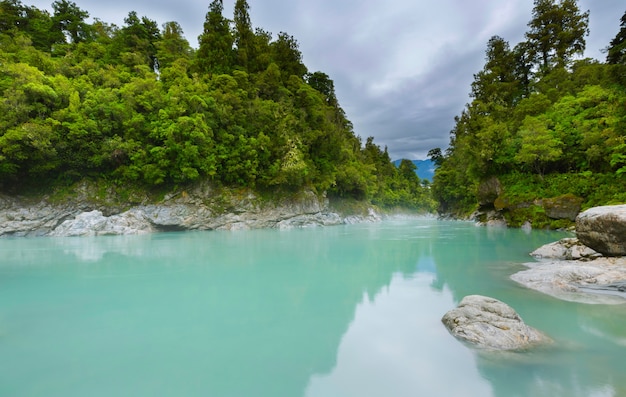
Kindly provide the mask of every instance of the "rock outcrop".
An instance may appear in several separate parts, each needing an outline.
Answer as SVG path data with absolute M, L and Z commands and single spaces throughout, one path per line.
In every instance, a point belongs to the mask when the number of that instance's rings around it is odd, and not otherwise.
M 617 304 L 626 303 L 626 205 L 594 207 L 576 216 L 576 238 L 566 238 L 539 248 L 530 254 L 539 261 L 525 264 L 529 269 L 511 275 L 511 279 L 527 287 L 564 300 L 586 303 Z
M 95 210 L 81 213 L 72 219 L 66 220 L 49 233 L 50 236 L 65 236 L 69 237 L 78 236 L 121 235 L 143 234 L 155 231 L 153 226 L 141 212 L 137 211 L 128 211 L 119 215 L 114 215 L 107 217 L 103 215 L 101 211 Z
M 498 178 L 495 176 L 481 182 L 478 187 L 477 196 L 478 202 L 481 207 L 487 206 L 489 207 L 493 207 L 494 201 L 501 195 L 502 191 L 502 187 L 501 183 Z
M 553 219 L 567 219 L 574 222 L 581 209 L 583 199 L 572 194 L 566 194 L 559 196 L 542 200 L 541 204 L 544 209 L 547 216 Z
M 274 200 L 261 198 L 251 191 L 217 192 L 205 185 L 200 185 L 191 190 L 168 195 L 157 203 L 151 203 L 145 198 L 143 203 L 132 205 L 113 205 L 86 199 L 89 194 L 86 188 L 79 189 L 78 196 L 60 203 L 51 202 L 48 198 L 33 202 L 0 195 L 0 236 L 78 236 L 139 234 L 162 231 L 194 230 L 280 228 L 327 226 L 360 221 L 378 221 L 381 217 L 373 210 L 361 215 L 342 216 L 330 209 L 328 199 L 307 191 Z
M 626 293 L 622 286 L 626 276 L 626 258 L 608 258 L 604 257 L 589 261 L 571 260 L 551 260 L 524 264 L 529 268 L 512 275 L 511 279 L 525 286 L 562 300 L 591 304 L 626 304 Z
M 626 256 L 626 205 L 594 207 L 583 212 L 576 217 L 576 233 L 579 240 L 585 245 L 607 256 Z
M 442 321 L 453 336 L 480 348 L 495 350 L 521 350 L 552 342 L 550 338 L 541 332 L 525 324 L 517 312 L 508 305 L 496 299 L 478 295 L 471 295 L 463 298 L 457 308 L 451 310 L 443 316 Z
M 539 262 L 524 263 L 528 269 L 511 275 L 511 279 L 527 287 L 563 300 L 594 304 L 621 304 L 626 303 L 626 257 L 604 257 L 599 253 L 583 244 L 576 238 L 564 238 L 559 241 L 545 245 L 532 252 L 531 256 L 535 257 Z
M 553 243 L 547 244 L 533 251 L 530 255 L 539 260 L 591 260 L 601 257 L 602 255 L 594 250 L 583 244 L 576 238 L 565 238 Z

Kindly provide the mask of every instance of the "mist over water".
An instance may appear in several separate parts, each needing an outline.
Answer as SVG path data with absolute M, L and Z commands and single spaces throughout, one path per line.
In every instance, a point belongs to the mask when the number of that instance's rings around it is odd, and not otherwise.
M 517 285 L 508 277 L 532 259 L 527 254 L 540 245 L 563 237 L 564 233 L 480 228 L 470 223 L 404 218 L 379 223 L 308 229 L 167 233 L 138 236 L 83 238 L 28 238 L 0 239 L 0 396 L 304 396 L 308 397 L 397 396 L 618 396 L 626 394 L 623 359 L 626 351 L 626 305 L 587 305 L 561 301 Z M 439 320 L 467 294 L 486 294 L 512 305 L 529 324 L 549 334 L 556 342 L 551 348 L 522 353 L 488 353 L 476 351 L 453 338 Z

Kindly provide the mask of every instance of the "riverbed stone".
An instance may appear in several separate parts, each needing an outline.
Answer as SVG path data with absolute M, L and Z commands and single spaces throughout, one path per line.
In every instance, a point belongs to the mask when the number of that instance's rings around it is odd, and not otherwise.
M 576 234 L 579 240 L 585 245 L 607 256 L 626 256 L 626 205 L 616 205 L 612 206 L 607 206 L 595 207 L 587 210 L 578 215 L 576 219 Z
M 517 312 L 507 304 L 494 298 L 478 295 L 470 295 L 463 298 L 457 308 L 451 310 L 443 316 L 442 321 L 452 335 L 461 340 L 481 348 L 493 350 L 522 350 L 538 345 L 550 343 L 551 339 L 541 332 L 525 324 Z

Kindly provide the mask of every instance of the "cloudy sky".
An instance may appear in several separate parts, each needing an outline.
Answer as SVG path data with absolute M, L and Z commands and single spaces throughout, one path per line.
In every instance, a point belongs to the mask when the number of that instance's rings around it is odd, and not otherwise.
M 284 31 L 298 39 L 305 65 L 312 71 L 324 71 L 334 80 L 338 99 L 354 126 L 355 132 L 364 139 L 371 135 L 380 147 L 387 146 L 392 158 L 423 159 L 432 147 L 447 148 L 454 119 L 469 100 L 468 94 L 474 73 L 483 68 L 486 44 L 490 37 L 498 34 L 513 46 L 523 39 L 533 6 L 533 0 L 296 0 L 248 0 L 253 25 L 275 34 Z M 122 26 L 124 17 L 132 10 L 161 24 L 168 21 L 179 21 L 191 45 L 197 48 L 197 37 L 201 32 L 210 0 L 125 0 L 74 0 L 77 5 L 99 19 Z M 579 0 L 580 10 L 590 10 L 590 34 L 587 38 L 586 56 L 602 60 L 606 57 L 600 50 L 606 47 L 619 30 L 620 19 L 626 10 L 623 0 Z M 51 0 L 22 0 L 24 4 L 50 9 Z M 225 17 L 231 18 L 235 0 L 224 0 Z

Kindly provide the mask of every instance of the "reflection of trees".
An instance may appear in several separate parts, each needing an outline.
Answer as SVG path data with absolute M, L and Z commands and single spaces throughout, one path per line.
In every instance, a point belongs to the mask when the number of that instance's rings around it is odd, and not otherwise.
M 626 380 L 623 376 L 623 356 L 615 353 L 615 349 L 624 351 L 624 345 L 617 345 L 609 338 L 602 336 L 599 340 L 596 335 L 583 334 L 584 341 L 580 336 L 575 335 L 580 327 L 580 320 L 588 316 L 587 310 L 598 311 L 594 305 L 586 305 L 581 312 L 568 308 L 553 327 L 547 327 L 547 332 L 561 332 L 563 336 L 557 341 L 556 346 L 542 350 L 515 354 L 486 354 L 478 356 L 478 367 L 483 377 L 491 381 L 495 397 L 515 397 L 536 396 L 540 397 L 563 396 L 571 396 L 582 397 L 598 395 L 617 396 L 626 395 Z M 617 313 L 606 307 L 599 311 Z M 555 315 L 553 310 L 545 315 Z M 623 309 L 619 309 L 621 315 L 623 319 Z
M 84 350 L 103 349 L 108 356 L 125 356 L 128 348 L 137 356 L 118 363 L 121 367 L 151 368 L 158 373 L 141 372 L 134 385 L 140 395 L 143 387 L 141 374 L 152 377 L 165 390 L 183 392 L 194 387 L 194 383 L 183 383 L 185 379 L 195 379 L 195 385 L 201 384 L 209 394 L 227 397 L 247 395 L 298 396 L 304 391 L 311 374 L 328 372 L 334 367 L 338 345 L 353 318 L 356 305 L 362 301 L 364 293 L 373 296 L 390 282 L 394 273 L 412 273 L 420 257 L 430 244 L 428 239 L 408 241 L 387 231 L 383 234 L 376 225 L 283 231 L 265 230 L 236 233 L 206 232 L 127 237 L 19 240 L 21 252 L 29 252 L 28 244 L 37 241 L 37 254 L 13 254 L 0 260 L 0 268 L 16 267 L 30 263 L 30 272 L 45 268 L 48 275 L 54 273 L 67 278 L 57 287 L 51 286 L 49 305 L 65 306 L 63 295 L 79 298 L 85 311 L 82 315 L 93 319 L 95 323 L 77 324 L 92 336 Z M 166 362 L 173 356 L 178 366 L 184 366 L 186 374 L 178 379 L 170 371 L 173 365 Z M 103 301 L 110 307 L 110 311 L 90 313 L 91 307 L 98 307 Z M 110 334 L 120 338 L 119 345 L 111 345 Z M 37 291 L 21 290 L 20 294 L 37 295 Z
M 302 395 L 312 374 L 327 373 L 334 368 L 339 342 L 353 320 L 356 306 L 362 301 L 364 293 L 373 298 L 398 273 L 411 274 L 417 270 L 436 271 L 433 288 L 450 290 L 456 302 L 467 294 L 479 293 L 506 300 L 530 324 L 558 338 L 555 348 L 521 354 L 477 356 L 477 366 L 482 376 L 491 382 L 495 396 L 592 395 L 591 385 L 615 385 L 615 395 L 626 394 L 626 380 L 619 376 L 622 366 L 615 351 L 624 351 L 623 323 L 626 307 L 581 305 L 556 300 L 505 281 L 519 266 L 511 262 L 528 260 L 528 252 L 559 235 L 534 231 L 528 235 L 518 230 L 477 228 L 467 223 L 426 221 L 419 223 L 394 223 L 286 231 L 266 230 L 243 232 L 196 232 L 142 236 L 62 239 L 0 239 L 1 314 L 7 330 L 20 328 L 6 322 L 13 311 L 24 309 L 25 302 L 39 309 L 29 314 L 33 328 L 42 328 L 41 346 L 57 346 L 58 378 L 64 380 L 68 345 L 90 354 L 95 378 L 118 376 L 120 369 L 136 368 L 122 381 L 107 384 L 111 388 L 134 385 L 134 395 L 147 395 L 144 382 L 149 379 L 166 395 L 191 395 L 200 388 L 209 395 L 230 396 L 252 395 L 295 396 Z M 50 363 L 50 355 L 42 360 L 36 344 L 20 362 L 30 363 L 22 371 L 36 374 L 38 361 Z M 69 317 L 84 339 L 77 338 L 75 329 L 66 341 L 55 329 Z M 11 375 L 21 369 L 13 363 L 0 379 L 20 379 Z M 67 307 L 81 311 L 79 319 L 65 312 Z M 55 316 L 39 317 L 54 308 Z M 20 282 L 20 274 L 24 274 L 28 282 Z M 44 339 L 54 335 L 62 340 Z M 46 289 L 44 300 L 40 288 Z
M 504 300 L 518 311 L 527 323 L 558 339 L 552 348 L 521 353 L 477 353 L 477 365 L 483 377 L 491 382 L 495 396 L 501 397 L 544 396 L 562 396 L 621 395 L 626 393 L 626 381 L 621 374 L 623 355 L 615 354 L 615 348 L 626 353 L 626 340 L 623 336 L 626 305 L 613 306 L 587 305 L 561 301 L 519 286 L 508 279 L 509 275 L 522 269 L 517 263 L 533 261 L 527 254 L 543 244 L 557 240 L 561 234 L 537 231 L 527 234 L 519 230 L 469 227 L 452 233 L 449 229 L 442 228 L 438 237 L 433 239 L 433 257 L 437 267 L 437 277 L 432 286 L 437 289 L 450 288 L 456 302 L 470 294 L 482 294 Z M 504 263 L 501 258 L 507 258 Z
M 447 286 L 452 292 L 456 302 L 460 301 L 465 295 L 478 294 L 488 295 L 501 284 L 502 273 L 512 274 L 515 270 L 509 265 L 513 262 L 527 262 L 532 261 L 528 254 L 533 250 L 544 244 L 554 241 L 559 238 L 562 234 L 551 232 L 534 231 L 526 234 L 522 230 L 492 227 L 475 227 L 468 223 L 446 222 L 441 225 L 438 232 L 433 238 L 433 258 L 437 267 L 437 278 L 433 282 L 433 288 L 441 289 Z M 505 263 L 501 258 L 507 258 Z

